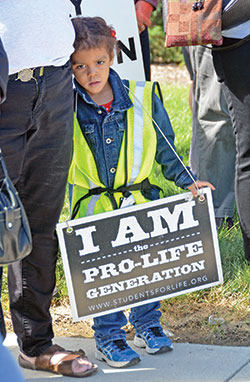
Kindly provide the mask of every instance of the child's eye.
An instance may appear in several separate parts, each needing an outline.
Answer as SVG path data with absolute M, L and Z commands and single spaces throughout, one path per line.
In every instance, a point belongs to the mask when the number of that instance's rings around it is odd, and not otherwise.
M 87 66 L 83 64 L 81 65 L 77 65 L 76 69 L 85 69 L 86 67 Z
M 102 65 L 106 62 L 103 60 L 99 60 L 101 61 L 97 61 L 98 66 L 99 65 Z

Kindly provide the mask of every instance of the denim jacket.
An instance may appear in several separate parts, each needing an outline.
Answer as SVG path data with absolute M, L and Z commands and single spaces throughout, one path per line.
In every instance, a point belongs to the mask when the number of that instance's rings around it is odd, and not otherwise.
M 113 91 L 114 99 L 109 114 L 104 107 L 96 104 L 79 84 L 75 81 L 75 88 L 77 100 L 77 118 L 82 131 L 94 155 L 101 180 L 107 187 L 112 188 L 119 157 L 120 149 L 126 123 L 126 111 L 133 106 L 133 104 L 123 83 L 128 84 L 128 81 L 122 81 L 116 72 L 111 68 L 110 70 L 109 81 Z M 155 128 L 157 136 L 157 141 L 156 160 L 161 166 L 164 177 L 175 182 L 177 186 L 184 188 L 191 185 L 193 181 L 168 145 L 160 132 Z M 168 115 L 162 103 L 156 95 L 154 95 L 153 106 L 153 118 L 159 126 L 171 145 L 174 149 L 174 133 L 170 123 Z M 146 195 L 149 199 L 153 200 L 158 198 L 159 192 L 152 191 L 152 195 Z

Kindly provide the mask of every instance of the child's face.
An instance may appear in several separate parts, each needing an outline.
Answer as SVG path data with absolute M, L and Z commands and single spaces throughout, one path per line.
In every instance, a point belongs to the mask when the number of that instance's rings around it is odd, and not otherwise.
M 72 66 L 75 77 L 78 82 L 87 92 L 92 98 L 96 95 L 104 91 L 108 83 L 109 72 L 109 68 L 113 62 L 113 57 L 110 56 L 105 46 L 99 48 L 84 50 L 76 50 L 73 54 L 71 58 Z

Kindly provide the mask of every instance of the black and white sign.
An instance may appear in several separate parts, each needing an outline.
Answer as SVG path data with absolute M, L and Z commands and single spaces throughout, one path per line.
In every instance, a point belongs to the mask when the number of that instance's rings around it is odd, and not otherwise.
M 193 198 L 191 193 L 185 193 L 143 204 L 58 224 L 57 229 L 74 321 L 93 316 L 97 316 L 152 301 L 158 300 L 217 285 L 223 282 L 223 279 L 211 192 L 210 188 L 205 188 L 203 198 Z

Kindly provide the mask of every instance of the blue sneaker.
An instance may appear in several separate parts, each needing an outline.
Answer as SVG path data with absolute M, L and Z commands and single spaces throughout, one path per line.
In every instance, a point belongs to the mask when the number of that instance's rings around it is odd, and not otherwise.
M 141 359 L 139 355 L 129 347 L 125 340 L 121 339 L 113 340 L 103 345 L 97 345 L 96 349 L 95 356 L 98 360 L 107 362 L 108 365 L 112 367 L 121 368 L 126 367 L 137 364 Z
M 173 346 L 171 341 L 165 334 L 161 326 L 157 326 L 157 327 L 148 328 L 141 332 L 136 334 L 134 338 L 134 345 L 141 348 L 146 348 L 146 352 L 150 354 L 157 354 L 167 352 L 173 350 Z

